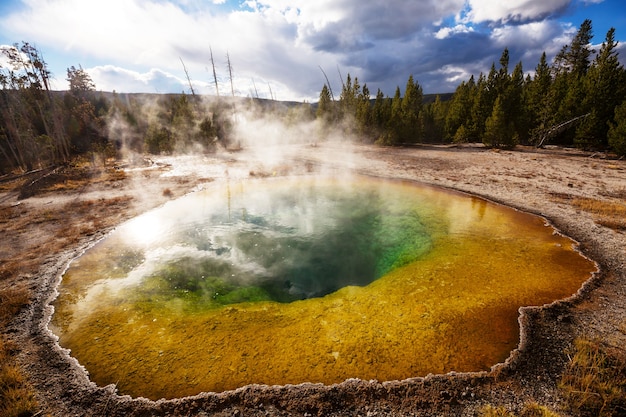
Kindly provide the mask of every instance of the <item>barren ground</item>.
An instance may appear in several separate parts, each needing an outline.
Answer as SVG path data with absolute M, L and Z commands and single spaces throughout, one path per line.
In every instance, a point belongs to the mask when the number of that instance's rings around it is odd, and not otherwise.
M 29 289 L 30 299 L 24 300 L 21 310 L 2 330 L 3 338 L 16 342 L 15 356 L 27 374 L 42 409 L 42 415 L 62 416 L 269 415 L 416 415 L 476 415 L 486 403 L 518 411 L 528 402 L 536 402 L 566 415 L 557 385 L 567 360 L 566 350 L 576 336 L 600 337 L 606 346 L 623 350 L 626 343 L 626 214 L 626 162 L 566 149 L 494 151 L 477 146 L 452 147 L 442 146 L 406 148 L 350 147 L 325 143 L 315 146 L 294 146 L 278 158 L 257 160 L 248 151 L 193 157 L 163 158 L 156 163 L 130 166 L 119 165 L 117 169 L 67 168 L 15 178 L 0 177 L 0 290 L 5 295 Z M 305 384 L 294 386 L 250 386 L 226 393 L 205 393 L 185 399 L 153 401 L 117 395 L 115 386 L 99 387 L 90 382 L 84 369 L 61 348 L 46 327 L 50 312 L 49 301 L 54 296 L 55 287 L 68 262 L 123 221 L 226 176 L 244 178 L 249 176 L 292 175 L 328 170 L 349 170 L 373 176 L 408 179 L 467 192 L 547 218 L 557 229 L 579 242 L 581 251 L 599 264 L 599 272 L 573 297 L 545 306 L 520 308 L 521 343 L 504 364 L 495 364 L 490 372 L 423 376 L 408 380 L 392 382 L 349 380 L 337 385 Z

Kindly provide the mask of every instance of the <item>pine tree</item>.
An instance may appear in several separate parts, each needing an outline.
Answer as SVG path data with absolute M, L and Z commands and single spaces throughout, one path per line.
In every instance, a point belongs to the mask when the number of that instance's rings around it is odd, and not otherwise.
M 399 85 L 395 91 L 394 97 L 391 101 L 390 117 L 389 117 L 385 131 L 380 140 L 384 145 L 398 145 L 401 141 L 402 111 L 402 100 Z
M 511 79 L 508 69 L 509 63 L 509 53 L 508 48 L 505 48 L 502 53 L 500 60 L 500 68 L 498 71 L 497 75 L 496 90 L 498 95 L 506 94 L 507 90 L 508 90 Z
M 360 92 L 360 86 L 357 78 L 355 76 L 354 84 L 349 73 L 343 86 L 339 101 L 340 117 L 345 119 L 348 118 L 355 119 L 356 111 L 358 96 Z
M 505 113 L 509 119 L 514 130 L 512 134 L 517 134 L 520 140 L 525 142 L 528 137 L 528 126 L 525 101 L 523 92 L 525 85 L 523 70 L 521 60 L 516 66 L 508 81 L 507 86 L 504 92 L 505 101 L 504 106 Z
M 471 111 L 473 104 L 472 91 L 475 87 L 475 85 L 473 74 L 467 82 L 464 81 L 457 87 L 449 105 L 448 111 L 445 118 L 444 124 L 445 138 L 448 140 L 453 140 L 457 131 L 460 127 L 471 123 Z
M 550 127 L 554 108 L 553 98 L 551 94 L 552 77 L 550 68 L 547 62 L 546 52 L 543 52 L 539 62 L 535 69 L 535 74 L 533 79 L 526 86 L 525 91 L 527 115 L 529 122 L 529 132 L 532 143 L 538 144 L 549 127 Z
M 401 101 L 401 111 L 400 134 L 404 142 L 413 143 L 417 142 L 421 139 L 422 131 L 422 127 L 420 123 L 420 113 L 422 109 L 423 92 L 421 87 L 417 81 L 414 81 L 413 75 L 410 75 L 406 85 L 404 96 Z
M 331 99 L 330 91 L 327 85 L 325 83 L 320 93 L 317 110 L 316 111 L 316 117 L 324 121 L 325 122 L 329 122 L 333 117 L 333 107 Z
M 590 66 L 590 58 L 593 52 L 590 43 L 593 37 L 591 20 L 587 19 L 580 26 L 570 45 L 565 45 L 555 57 L 553 65 L 553 70 L 555 74 L 553 97 L 559 105 L 554 114 L 553 125 L 559 125 L 578 118 L 590 112 L 589 108 L 584 106 L 586 95 L 584 78 Z M 576 130 L 569 128 L 557 133 L 556 142 L 564 145 L 574 145 Z
M 70 92 L 76 93 L 83 92 L 95 91 L 96 87 L 94 83 L 88 73 L 79 65 L 79 69 L 73 66 L 67 69 L 67 80 L 69 83 Z
M 439 95 L 437 95 L 433 103 L 423 106 L 421 117 L 421 122 L 423 129 L 423 142 L 439 143 L 444 141 L 444 134 L 446 114 L 447 109 L 446 104 L 442 102 Z
M 391 117 L 391 100 L 389 97 L 385 97 L 382 91 L 378 88 L 372 112 L 372 120 L 373 130 L 372 135 L 377 138 L 381 138 L 387 130 L 387 126 L 388 122 Z
M 472 94 L 471 123 L 464 126 L 468 129 L 471 140 L 475 140 L 480 141 L 484 134 L 485 130 L 485 123 L 487 118 L 492 114 L 495 98 L 492 99 L 494 92 L 494 88 L 493 78 L 491 82 L 481 73 L 475 88 Z M 495 67 L 492 66 L 492 71 L 495 75 Z
M 507 116 L 500 96 L 498 96 L 495 101 L 492 114 L 486 121 L 485 126 L 485 132 L 483 137 L 483 141 L 487 146 L 496 147 L 510 148 L 514 147 L 517 141 L 517 138 L 513 131 L 511 123 L 507 121 Z
M 365 83 L 357 96 L 356 113 L 357 134 L 363 138 L 372 135 L 372 112 L 370 102 L 370 96 L 369 89 Z
M 613 120 L 609 124 L 609 129 L 607 133 L 608 138 L 608 142 L 612 149 L 619 155 L 626 156 L 626 100 L 616 107 Z
M 615 29 L 611 28 L 607 33 L 606 38 L 587 73 L 584 80 L 585 97 L 583 107 L 589 114 L 581 123 L 576 132 L 576 143 L 580 146 L 588 148 L 603 149 L 608 146 L 607 134 L 609 126 L 608 122 L 613 119 L 615 109 L 626 97 L 626 80 L 625 71 L 618 59 L 618 54 L 616 50 L 617 44 L 614 37 Z
M 590 63 L 590 58 L 593 52 L 591 48 L 590 43 L 593 37 L 592 24 L 592 20 L 586 19 L 579 28 L 570 45 L 565 45 L 555 57 L 554 66 L 558 72 L 572 73 L 576 77 L 580 77 L 587 73 Z
M 63 98 L 64 106 L 66 133 L 69 137 L 73 150 L 79 152 L 85 152 L 91 150 L 102 154 L 106 153 L 115 154 L 112 144 L 107 143 L 105 136 L 100 132 L 104 129 L 104 120 L 96 115 L 96 98 L 94 94 L 96 87 L 89 74 L 80 67 L 78 69 L 72 65 L 67 71 L 67 79 L 70 89 L 65 93 Z

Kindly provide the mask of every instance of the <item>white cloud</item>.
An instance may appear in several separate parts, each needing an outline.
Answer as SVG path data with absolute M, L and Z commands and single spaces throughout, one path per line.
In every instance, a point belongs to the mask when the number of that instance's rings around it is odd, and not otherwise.
M 473 73 L 468 72 L 467 68 L 461 66 L 449 65 L 445 65 L 440 69 L 435 72 L 442 75 L 443 75 L 446 82 L 452 85 L 458 85 L 463 81 L 467 81 Z
M 181 79 L 171 74 L 158 69 L 152 69 L 146 72 L 142 73 L 111 65 L 91 67 L 85 70 L 90 76 L 96 85 L 98 90 L 106 91 L 129 92 L 148 93 L 181 92 L 188 89 L 186 80 Z
M 528 49 L 543 48 L 548 44 L 552 43 L 556 37 L 557 41 L 563 32 L 563 27 L 558 23 L 554 21 L 541 21 L 518 25 L 507 25 L 493 29 L 491 36 L 496 45 L 503 47 L 510 45 L 514 45 L 518 48 L 523 49 Z
M 473 32 L 475 30 L 470 26 L 458 24 L 453 27 L 443 27 L 436 32 L 434 36 L 438 39 L 444 39 L 456 34 Z

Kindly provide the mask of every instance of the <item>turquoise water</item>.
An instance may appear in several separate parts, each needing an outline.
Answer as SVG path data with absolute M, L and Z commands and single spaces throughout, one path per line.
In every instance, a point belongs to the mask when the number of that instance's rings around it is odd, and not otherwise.
M 238 193 L 231 193 L 229 206 L 209 206 L 193 221 L 177 226 L 177 230 L 171 239 L 194 253 L 159 264 L 147 278 L 146 285 L 163 293 L 182 292 L 204 304 L 229 304 L 260 300 L 286 302 L 323 296 L 349 285 L 364 286 L 395 268 L 410 263 L 430 249 L 432 241 L 418 211 L 402 209 L 402 201 L 384 195 L 381 189 L 338 189 L 330 184 L 314 183 L 276 189 L 268 196 L 251 188 Z
M 223 188 L 195 193 L 120 227 L 102 247 L 107 259 L 99 276 L 106 276 L 112 273 L 128 274 L 125 281 L 140 280 L 128 297 L 143 301 L 179 299 L 184 300 L 187 308 L 208 308 L 245 302 L 272 301 L 284 303 L 324 296 L 347 286 L 365 286 L 394 269 L 414 261 L 431 249 L 433 222 L 428 211 L 421 207 L 418 200 L 387 192 L 380 184 L 357 187 L 334 180 L 293 182 L 284 180 L 265 180 L 263 187 L 256 187 L 255 182 L 228 184 Z

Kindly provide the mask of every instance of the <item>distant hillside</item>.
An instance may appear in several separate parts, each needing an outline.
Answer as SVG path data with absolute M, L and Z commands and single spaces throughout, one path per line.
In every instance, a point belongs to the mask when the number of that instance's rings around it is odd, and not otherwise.
M 120 100 L 127 101 L 131 99 L 140 100 L 156 99 L 168 96 L 177 97 L 182 93 L 124 93 L 97 91 L 96 93 L 102 97 L 110 100 L 116 97 Z M 262 98 L 238 97 L 224 96 L 220 96 L 219 99 L 226 101 L 239 101 L 252 100 L 263 107 L 273 105 L 279 104 L 288 108 L 301 105 L 304 102 L 292 101 L 287 101 L 273 100 Z M 423 94 L 423 104 L 429 104 L 434 102 L 439 95 L 441 102 L 449 101 L 453 97 L 454 93 L 439 93 L 435 94 Z M 199 95 L 202 99 L 216 100 L 218 96 L 208 95 Z M 315 109 L 317 106 L 317 102 L 310 103 Z M 372 105 L 376 99 L 371 99 Z M 61 94 L 66 91 L 60 91 Z M 191 96 L 191 94 L 186 95 Z
M 454 94 L 455 93 L 439 93 L 435 94 L 424 94 L 423 97 L 423 103 L 426 104 L 433 103 L 436 99 L 437 96 L 439 96 L 441 101 L 443 102 L 451 100 Z

